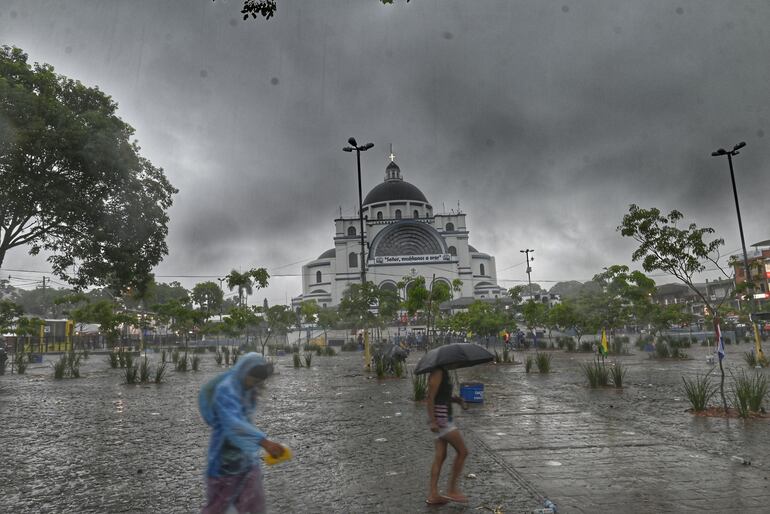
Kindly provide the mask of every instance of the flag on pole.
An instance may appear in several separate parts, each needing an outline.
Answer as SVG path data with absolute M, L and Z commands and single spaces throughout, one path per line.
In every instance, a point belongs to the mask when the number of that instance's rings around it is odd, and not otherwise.
M 716 335 L 717 339 L 716 348 L 716 352 L 718 355 L 720 363 L 725 356 L 724 340 L 722 336 L 720 325 L 717 322 L 716 329 Z
M 604 356 L 608 356 L 608 343 L 605 330 L 603 327 L 602 332 L 601 339 L 601 343 L 599 348 L 599 352 Z

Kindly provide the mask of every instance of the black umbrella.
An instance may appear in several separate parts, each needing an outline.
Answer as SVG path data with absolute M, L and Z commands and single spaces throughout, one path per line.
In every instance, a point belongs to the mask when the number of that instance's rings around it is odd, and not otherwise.
M 430 372 L 434 369 L 441 367 L 452 369 L 472 366 L 494 360 L 494 356 L 484 348 L 478 345 L 470 343 L 453 343 L 435 348 L 424 355 L 417 364 L 414 373 L 419 374 Z

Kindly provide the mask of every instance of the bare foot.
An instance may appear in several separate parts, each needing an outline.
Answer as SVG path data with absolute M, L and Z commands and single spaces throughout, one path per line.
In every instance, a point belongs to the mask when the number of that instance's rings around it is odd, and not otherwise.
M 454 492 L 456 493 L 448 493 L 443 496 L 451 501 L 459 503 L 467 503 L 468 501 L 468 497 L 463 494 L 459 492 Z
M 431 496 L 425 500 L 427 505 L 443 505 L 447 503 L 448 503 L 449 499 L 445 497 L 441 496 Z

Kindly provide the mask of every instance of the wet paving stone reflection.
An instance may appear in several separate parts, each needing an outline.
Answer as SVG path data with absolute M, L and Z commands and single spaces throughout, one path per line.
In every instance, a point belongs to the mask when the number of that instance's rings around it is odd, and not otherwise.
M 335 357 L 314 357 L 312 368 L 293 369 L 290 356 L 276 358 L 276 372 L 264 390 L 255 421 L 273 439 L 291 447 L 294 459 L 264 470 L 270 512 L 493 512 L 527 512 L 540 507 L 545 496 L 556 503 L 560 512 L 765 512 L 770 498 L 768 459 L 770 452 L 770 421 L 700 418 L 688 414 L 680 378 L 709 370 L 699 349 L 692 349 L 690 361 L 652 362 L 644 353 L 620 358 L 629 368 L 624 390 L 587 388 L 577 362 L 589 361 L 590 355 L 553 352 L 552 374 L 525 373 L 523 365 L 486 365 L 457 372 L 460 380 L 485 383 L 485 401 L 456 416 L 470 450 L 462 486 L 472 500 L 469 506 L 428 507 L 424 504 L 434 443 L 426 425 L 425 404 L 412 402 L 410 379 L 378 380 L 363 373 L 361 353 L 343 353 Z M 186 513 L 199 511 L 204 498 L 203 477 L 208 431 L 197 411 L 198 387 L 221 370 L 211 354 L 204 355 L 201 372 L 169 372 L 164 385 L 125 385 L 120 370 L 110 369 L 104 355 L 95 354 L 81 367 L 82 379 L 53 380 L 52 357 L 30 368 L 27 375 L 0 375 L 0 438 L 2 445 L 0 512 L 159 512 Z M 752 466 L 742 466 L 730 460 L 733 455 L 752 455 Z M 414 353 L 407 360 L 411 369 L 422 353 Z

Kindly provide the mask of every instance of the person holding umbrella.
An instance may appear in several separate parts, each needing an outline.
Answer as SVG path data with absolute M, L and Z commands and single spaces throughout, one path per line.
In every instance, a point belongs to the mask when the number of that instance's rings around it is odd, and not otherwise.
M 458 481 L 466 459 L 469 453 L 460 432 L 452 420 L 452 402 L 459 403 L 463 409 L 467 409 L 467 405 L 462 398 L 452 395 L 453 386 L 447 368 L 441 367 L 431 371 L 428 381 L 427 407 L 431 432 L 436 433 L 435 446 L 435 453 L 430 476 L 430 490 L 426 503 L 430 505 L 439 505 L 452 501 L 466 503 L 468 498 L 458 489 Z M 447 455 L 448 444 L 452 446 L 456 452 L 446 493 L 443 497 L 439 492 L 438 483 L 442 467 Z
M 478 345 L 466 343 L 455 343 L 434 348 L 422 357 L 415 368 L 415 374 L 430 373 L 428 381 L 427 407 L 430 429 L 436 435 L 434 460 L 431 469 L 429 497 L 425 500 L 428 505 L 440 505 L 451 501 L 466 503 L 468 498 L 459 490 L 458 482 L 468 451 L 461 433 L 454 424 L 452 418 L 452 402 L 460 403 L 463 409 L 468 408 L 463 399 L 452 394 L 453 387 L 448 370 L 471 366 L 493 360 L 493 355 Z M 448 445 L 452 446 L 457 453 L 453 463 L 446 494 L 440 496 L 438 484 L 441 469 L 446 458 Z

